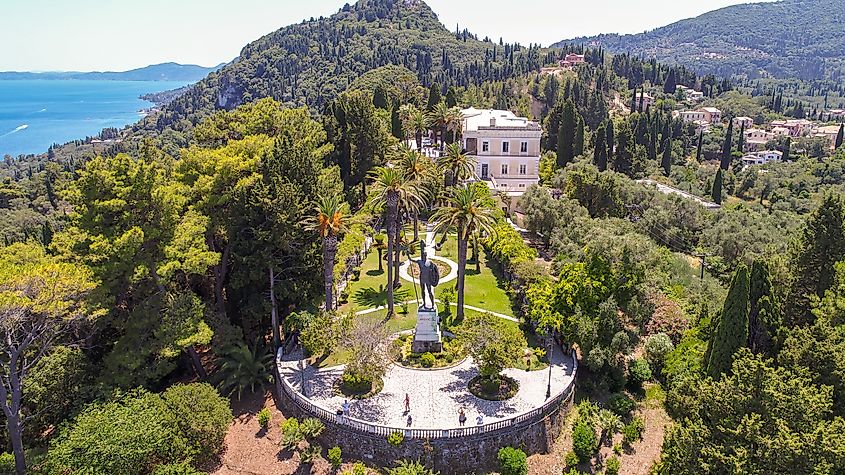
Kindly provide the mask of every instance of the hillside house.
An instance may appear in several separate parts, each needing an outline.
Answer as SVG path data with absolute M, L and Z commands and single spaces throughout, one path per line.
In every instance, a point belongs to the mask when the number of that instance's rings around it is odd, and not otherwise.
M 772 131 L 778 135 L 788 135 L 791 137 L 801 137 L 809 134 L 812 129 L 814 124 L 810 121 L 805 119 L 791 119 L 789 120 L 777 120 L 771 122 Z M 787 132 L 784 134 L 784 130 Z
M 747 166 L 754 165 L 764 165 L 771 162 L 777 162 L 781 161 L 783 157 L 783 153 L 777 150 L 765 150 L 757 152 L 750 153 L 742 157 L 743 164 Z
M 775 138 L 776 134 L 761 129 L 753 128 L 745 129 L 744 138 L 744 151 L 749 152 L 754 152 L 763 149 L 769 141 Z
M 748 129 L 753 127 L 754 123 L 753 119 L 745 116 L 735 117 L 732 121 L 735 129 L 739 130 L 743 128 Z
M 539 182 L 540 143 L 542 135 L 542 128 L 539 123 L 517 116 L 509 111 L 488 109 L 484 110 L 470 108 L 462 111 L 463 147 L 476 162 L 476 178 L 485 182 L 493 189 L 514 196 L 521 196 L 529 186 Z

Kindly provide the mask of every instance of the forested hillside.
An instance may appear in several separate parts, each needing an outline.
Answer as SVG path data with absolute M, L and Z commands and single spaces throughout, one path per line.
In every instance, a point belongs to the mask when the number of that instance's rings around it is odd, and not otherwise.
M 845 0 L 784 0 L 776 2 L 738 5 L 724 8 L 643 33 L 625 35 L 609 34 L 565 40 L 558 45 L 570 43 L 599 44 L 610 51 L 653 57 L 662 62 L 682 64 L 704 73 L 711 73 L 723 76 L 741 75 L 751 78 L 770 76 L 777 78 L 822 79 L 842 79 L 845 68 Z
M 229 109 L 258 98 L 269 97 L 289 105 L 299 106 L 306 105 L 319 110 L 365 72 L 386 65 L 401 65 L 414 72 L 424 85 L 437 83 L 444 88 L 455 85 L 465 86 L 487 80 L 503 79 L 539 69 L 543 62 L 538 49 L 499 42 L 481 41 L 466 31 L 450 32 L 439 22 L 435 13 L 421 0 L 365 0 L 347 6 L 331 17 L 315 19 L 282 28 L 244 47 L 239 57 L 231 64 L 201 82 L 186 95 L 169 105 L 155 125 L 160 129 L 169 126 L 185 128 L 179 121 L 186 118 L 193 122 L 216 108 Z

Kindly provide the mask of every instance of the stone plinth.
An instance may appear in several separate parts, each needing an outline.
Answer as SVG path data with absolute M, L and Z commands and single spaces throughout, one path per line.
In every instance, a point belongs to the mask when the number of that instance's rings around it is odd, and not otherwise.
M 426 352 L 437 353 L 442 351 L 442 335 L 440 329 L 438 313 L 436 308 L 427 308 L 421 306 L 418 310 L 418 314 L 412 349 L 413 353 L 424 353 Z

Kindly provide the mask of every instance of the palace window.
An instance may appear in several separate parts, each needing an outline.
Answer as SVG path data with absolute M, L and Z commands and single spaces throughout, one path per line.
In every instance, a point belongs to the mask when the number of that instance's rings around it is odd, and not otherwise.
M 502 152 L 505 153 L 509 153 L 509 142 L 505 141 L 502 144 Z
M 501 167 L 501 174 L 503 175 L 507 175 L 509 171 L 509 169 L 508 164 L 502 164 Z

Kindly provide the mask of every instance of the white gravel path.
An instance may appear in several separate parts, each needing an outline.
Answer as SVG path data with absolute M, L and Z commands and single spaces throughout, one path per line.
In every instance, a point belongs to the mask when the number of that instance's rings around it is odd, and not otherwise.
M 407 415 L 404 410 L 404 395 L 409 394 L 413 428 L 439 429 L 458 428 L 458 412 L 462 406 L 467 416 L 467 425 L 475 425 L 477 415 L 482 415 L 484 424 L 511 418 L 541 406 L 546 400 L 545 396 L 550 373 L 549 369 L 529 372 L 515 369 L 506 369 L 504 373 L 520 383 L 519 392 L 512 398 L 505 401 L 487 401 L 473 396 L 467 389 L 467 382 L 479 373 L 470 357 L 455 367 L 436 370 L 416 370 L 392 365 L 384 379 L 384 388 L 377 396 L 363 400 L 350 400 L 352 418 L 394 427 L 405 427 Z M 344 366 L 319 369 L 309 366 L 302 370 L 304 364 L 301 353 L 295 352 L 277 361 L 280 373 L 296 391 L 302 393 L 302 381 L 305 380 L 305 395 L 315 404 L 333 413 L 342 407 L 344 397 L 335 393 L 334 384 L 343 372 Z M 555 347 L 552 354 L 551 385 L 553 395 L 560 393 L 574 382 L 572 357 L 564 355 L 560 348 Z

